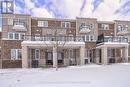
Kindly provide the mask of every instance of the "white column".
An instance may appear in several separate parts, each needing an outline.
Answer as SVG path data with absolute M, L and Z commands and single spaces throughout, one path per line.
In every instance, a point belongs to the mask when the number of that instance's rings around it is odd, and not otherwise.
M 57 48 L 55 47 L 53 47 L 53 67 L 57 68 L 56 67 L 58 66 L 57 61 Z
M 108 64 L 107 51 L 107 46 L 106 48 L 105 46 L 101 48 L 101 52 L 103 52 L 101 54 L 102 64 Z
M 128 62 L 128 47 L 124 47 L 126 48 L 123 48 L 124 54 L 123 53 L 125 61 L 123 62 Z
M 28 50 L 27 46 L 22 46 L 22 68 L 28 68 Z
M 99 49 L 96 49 L 96 63 L 99 64 Z
M 84 65 L 85 63 L 85 58 L 84 60 L 85 56 L 85 48 L 86 47 L 82 46 L 80 48 L 80 65 Z

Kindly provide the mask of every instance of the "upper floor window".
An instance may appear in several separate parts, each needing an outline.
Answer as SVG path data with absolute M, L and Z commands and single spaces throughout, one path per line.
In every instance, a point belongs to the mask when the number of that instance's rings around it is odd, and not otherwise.
M 25 27 L 26 27 L 26 20 L 24 19 L 14 19 L 14 26 Z
M 94 29 L 94 24 L 91 24 L 81 23 L 80 28 L 81 30 L 82 28 L 89 29 Z
M 118 32 L 123 31 L 127 31 L 128 29 L 128 25 L 123 24 L 120 24 L 117 26 L 117 30 Z
M 12 18 L 8 18 L 7 21 L 8 21 L 8 25 L 13 25 L 13 19 Z
M 85 43 L 87 41 L 94 41 L 94 35 L 85 35 L 84 38 Z
M 24 40 L 25 33 L 17 33 L 9 32 L 8 35 L 8 39 L 11 40 Z
M 70 22 L 62 22 L 61 25 L 62 28 L 70 28 L 71 27 Z
M 38 27 L 48 27 L 48 21 L 38 21 Z
M 20 49 L 11 49 L 11 59 L 14 60 L 18 60 L 22 58 L 22 50 Z
M 109 24 L 101 24 L 101 29 L 105 30 L 109 30 Z

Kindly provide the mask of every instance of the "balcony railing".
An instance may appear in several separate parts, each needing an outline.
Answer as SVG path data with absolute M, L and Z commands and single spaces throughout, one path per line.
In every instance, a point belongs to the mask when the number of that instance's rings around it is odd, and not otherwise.
M 13 29 L 17 30 L 20 31 L 18 30 L 23 31 L 27 31 L 25 23 L 14 22 L 14 24 Z
M 70 41 L 79 42 L 83 42 L 83 38 L 80 36 L 35 36 L 25 35 L 24 41 Z
M 115 37 L 109 36 L 111 37 L 102 37 L 98 38 L 97 43 L 98 44 L 100 44 L 103 43 L 101 44 L 106 43 L 128 43 L 128 38 L 127 37 L 119 36 Z
M 80 28 L 79 33 L 88 33 L 92 30 L 90 30 L 90 26 L 80 26 L 79 30 Z
M 122 35 L 129 34 L 130 32 L 130 30 L 121 30 L 123 31 L 118 31 L 117 33 L 118 35 Z

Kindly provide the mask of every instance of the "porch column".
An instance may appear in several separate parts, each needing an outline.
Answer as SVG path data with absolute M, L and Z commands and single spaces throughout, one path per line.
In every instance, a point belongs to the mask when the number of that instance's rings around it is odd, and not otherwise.
M 85 63 L 85 58 L 84 60 L 85 54 L 85 48 L 86 47 L 82 46 L 80 48 L 80 65 L 84 65 Z
M 128 47 L 124 47 L 123 50 L 123 52 L 124 62 L 128 62 Z
M 96 63 L 99 64 L 99 59 L 100 55 L 99 57 L 100 54 L 99 53 L 100 49 L 96 49 Z
M 102 64 L 108 64 L 107 51 L 107 47 L 103 46 L 101 49 L 101 55 L 102 59 L 101 57 L 102 61 Z
M 26 46 L 22 46 L 22 68 L 28 68 L 28 47 Z
M 56 67 L 58 66 L 57 61 L 57 48 L 55 47 L 53 47 L 53 67 L 57 68 Z

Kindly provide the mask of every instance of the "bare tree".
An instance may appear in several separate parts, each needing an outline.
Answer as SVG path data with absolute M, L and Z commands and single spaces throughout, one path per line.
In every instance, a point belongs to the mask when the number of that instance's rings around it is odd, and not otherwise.
M 53 35 L 49 37 L 51 37 L 51 42 L 50 40 L 51 45 L 55 48 L 56 52 L 55 56 L 56 55 L 55 65 L 56 63 L 55 69 L 56 67 L 56 72 L 58 69 L 58 54 L 59 48 L 64 47 L 64 46 L 66 42 L 67 37 L 66 39 L 67 36 L 63 35 L 61 36 L 59 35 L 64 33 L 61 31 L 64 31 L 60 28 L 62 27 L 58 27 L 56 22 L 55 20 L 55 25 L 53 27 L 52 29 L 51 27 Z M 47 43 L 45 42 L 47 41 L 44 41 L 47 46 L 49 47 Z M 65 29 L 65 31 L 66 31 L 66 30 Z M 61 32 L 62 32 L 62 33 L 61 34 Z

